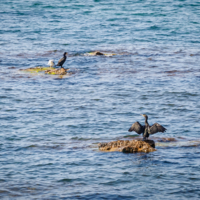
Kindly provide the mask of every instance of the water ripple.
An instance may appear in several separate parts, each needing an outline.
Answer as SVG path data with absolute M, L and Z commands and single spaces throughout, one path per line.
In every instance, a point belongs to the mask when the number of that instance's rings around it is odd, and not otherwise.
M 187 198 L 198 199 L 199 195 L 199 132 L 200 93 L 199 88 L 200 77 L 199 62 L 199 2 L 190 0 L 169 2 L 165 1 L 108 1 L 91 0 L 87 2 L 73 1 L 61 2 L 57 0 L 45 2 L 19 0 L 1 2 L 0 47 L 0 109 L 1 113 L 0 120 L 1 177 L 0 182 L 1 187 L 0 198 L 49 199 L 181 199 Z M 142 113 L 149 115 L 149 124 L 159 123 L 167 128 L 167 132 L 150 137 L 156 141 L 157 151 L 150 153 L 125 154 L 118 152 L 107 153 L 98 151 L 98 143 L 121 139 L 132 139 L 139 136 L 135 133 L 129 134 L 128 129 L 133 122 L 138 121 L 144 124 Z M 70 53 L 63 67 L 69 68 L 73 74 L 65 77 L 51 76 L 42 73 L 36 74 L 25 73 L 19 70 L 39 66 L 47 66 L 48 60 L 53 59 L 56 63 L 65 51 Z M 106 55 L 94 56 L 90 53 L 95 51 L 100 51 Z

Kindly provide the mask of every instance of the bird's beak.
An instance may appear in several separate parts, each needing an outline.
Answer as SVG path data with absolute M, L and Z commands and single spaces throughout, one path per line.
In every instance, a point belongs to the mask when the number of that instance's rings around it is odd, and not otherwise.
M 143 114 L 139 114 L 142 115 L 144 118 L 144 115 Z

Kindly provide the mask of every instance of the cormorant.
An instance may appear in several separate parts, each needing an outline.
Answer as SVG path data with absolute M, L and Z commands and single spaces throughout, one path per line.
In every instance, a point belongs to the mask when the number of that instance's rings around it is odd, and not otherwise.
M 49 60 L 48 65 L 50 65 L 50 69 L 51 68 L 55 65 L 54 60 Z
M 56 66 L 61 66 L 62 69 L 63 67 L 62 66 L 66 60 L 67 57 L 65 56 L 69 53 L 65 52 L 63 55 L 63 56 L 58 62 Z
M 145 125 L 143 126 L 138 122 L 133 123 L 131 127 L 130 127 L 128 131 L 130 131 L 128 132 L 134 131 L 139 134 L 143 133 L 143 140 L 149 139 L 148 138 L 150 134 L 154 134 L 158 132 L 165 132 L 166 130 L 166 128 L 165 128 L 161 125 L 157 123 L 155 123 L 151 126 L 149 125 L 147 119 L 148 121 L 148 116 L 145 114 L 141 114 L 144 118 L 145 116 Z

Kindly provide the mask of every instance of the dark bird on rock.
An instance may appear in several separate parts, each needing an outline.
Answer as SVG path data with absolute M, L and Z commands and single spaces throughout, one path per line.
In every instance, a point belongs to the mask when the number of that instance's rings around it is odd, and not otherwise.
M 58 62 L 56 66 L 61 66 L 62 69 L 63 67 L 62 66 L 66 60 L 67 56 L 68 53 L 66 51 L 63 55 L 63 56 Z
M 168 129 L 165 128 L 161 125 L 157 123 L 155 123 L 151 126 L 149 125 L 148 120 L 148 116 L 145 114 L 141 114 L 145 119 L 145 124 L 144 126 L 142 125 L 138 122 L 133 123 L 131 127 L 130 127 L 128 131 L 130 131 L 128 132 L 134 131 L 139 134 L 143 133 L 143 140 L 149 139 L 148 138 L 150 134 L 154 134 L 158 132 L 164 132 Z

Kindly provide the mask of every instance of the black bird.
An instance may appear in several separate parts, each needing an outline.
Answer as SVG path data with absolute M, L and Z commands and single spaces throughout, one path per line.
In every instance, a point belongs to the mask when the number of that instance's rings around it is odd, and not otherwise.
M 148 138 L 150 134 L 154 134 L 158 132 L 164 132 L 168 129 L 165 128 L 161 125 L 157 123 L 155 123 L 151 126 L 149 125 L 147 119 L 148 121 L 148 116 L 145 114 L 141 114 L 144 118 L 145 116 L 145 125 L 143 126 L 138 122 L 133 123 L 131 127 L 130 127 L 128 131 L 130 131 L 128 132 L 134 131 L 139 134 L 143 133 L 143 140 L 149 139 Z
M 62 66 L 66 60 L 67 56 L 65 56 L 69 53 L 65 52 L 63 55 L 63 56 L 58 62 L 56 66 L 61 66 L 62 69 L 63 67 Z

